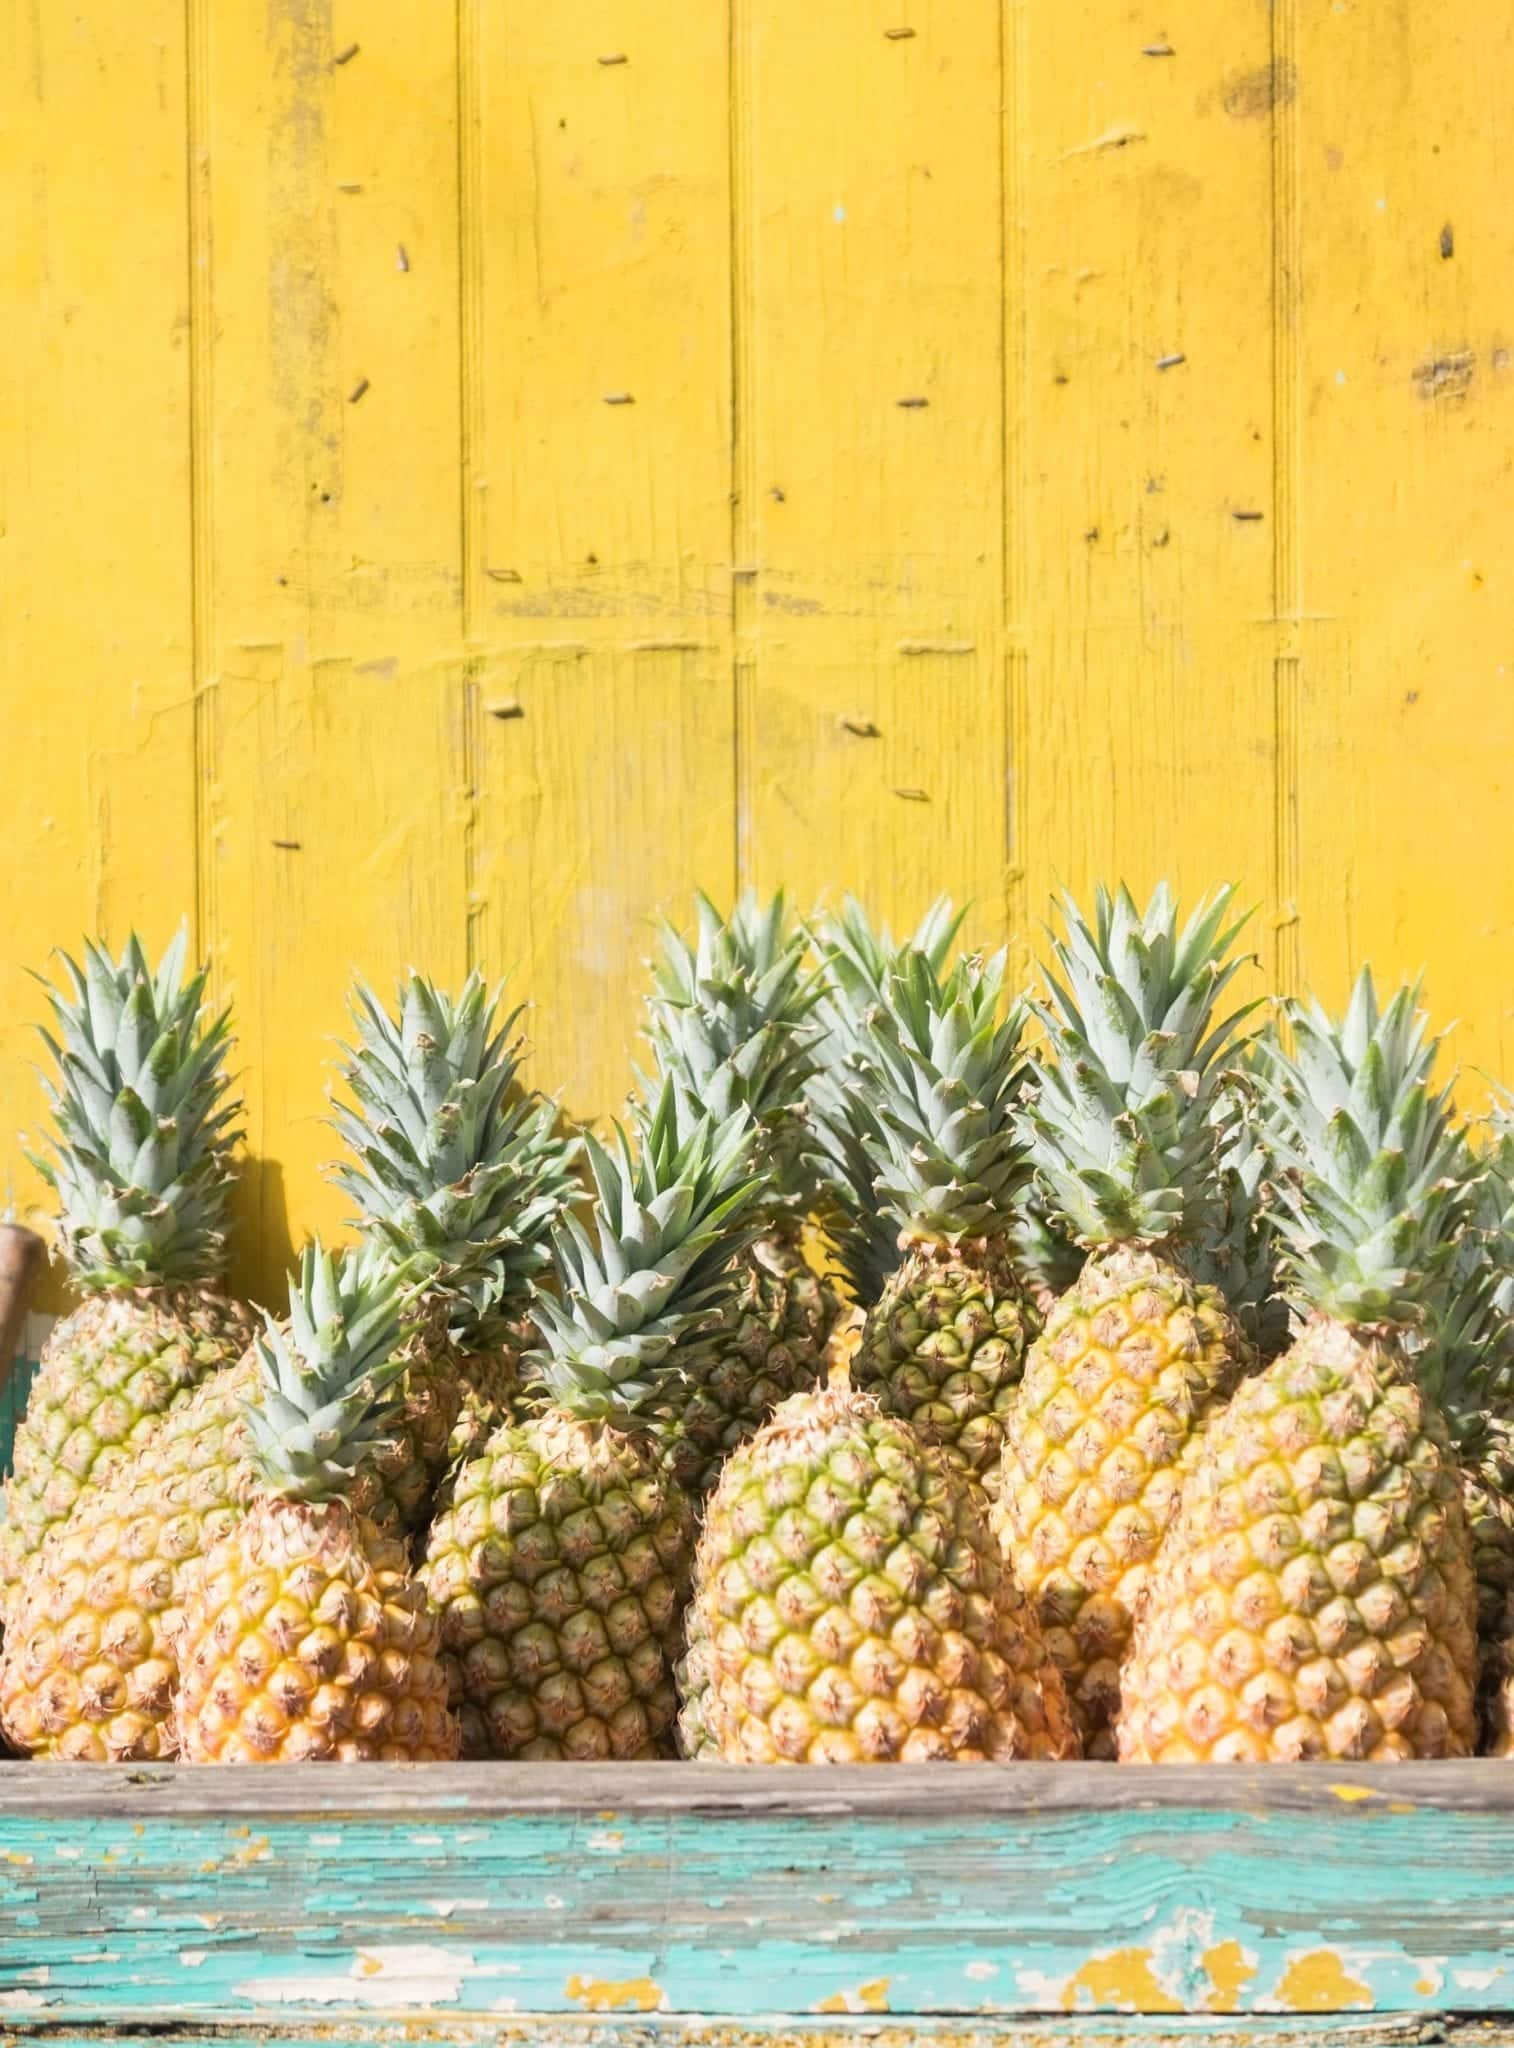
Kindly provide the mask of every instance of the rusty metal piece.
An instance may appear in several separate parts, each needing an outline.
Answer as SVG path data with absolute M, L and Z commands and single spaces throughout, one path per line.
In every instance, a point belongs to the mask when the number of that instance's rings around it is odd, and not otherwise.
M 0 1386 L 8 1379 L 19 1345 L 32 1283 L 44 1251 L 44 1242 L 38 1234 L 17 1223 L 0 1223 Z

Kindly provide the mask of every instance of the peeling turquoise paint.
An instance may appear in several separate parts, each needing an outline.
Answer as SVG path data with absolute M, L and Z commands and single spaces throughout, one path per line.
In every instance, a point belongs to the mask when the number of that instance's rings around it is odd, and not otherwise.
M 930 1817 L 842 1814 L 727 1816 L 692 1811 L 494 1815 L 457 1825 L 433 1808 L 422 1824 L 356 1817 L 255 1821 L 145 1814 L 141 1823 L 69 1815 L 66 1844 L 49 1817 L 9 1815 L 0 1820 L 0 2022 L 84 2024 L 386 2019 L 429 2012 L 468 2018 L 557 2015 L 648 2025 L 654 2015 L 692 2015 L 739 2027 L 784 2015 L 924 2016 L 989 2025 L 1010 2016 L 1191 2013 L 1224 2025 L 1269 2016 L 1502 2013 L 1514 2008 L 1514 1951 L 1510 1945 L 1514 1821 L 1498 1813 L 1410 1809 L 1376 1796 L 1281 1817 L 1203 1809 Z

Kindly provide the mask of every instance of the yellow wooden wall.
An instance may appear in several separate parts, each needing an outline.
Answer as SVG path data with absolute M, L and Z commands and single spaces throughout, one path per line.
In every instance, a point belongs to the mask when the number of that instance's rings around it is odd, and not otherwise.
M 579 1112 L 613 1108 L 624 1087 L 648 913 L 749 880 L 812 894 L 848 883 L 898 917 L 944 889 L 974 898 L 973 930 L 1033 938 L 1053 884 L 1240 881 L 1271 977 L 1337 998 L 1361 955 L 1392 976 L 1422 966 L 1463 1061 L 1514 1073 L 1514 866 L 1506 852 L 1514 768 L 1514 220 L 1507 179 L 1514 12 L 1465 0 L 617 0 L 0 0 L 0 333 L 0 1131 L 0 1202 L 35 1198 L 8 1134 L 36 1116 L 27 968 L 88 928 L 165 935 L 185 911 L 238 1014 L 252 1151 L 238 1277 L 267 1296 L 300 1230 L 340 1213 L 319 1179 L 324 1088 L 348 975 L 511 967 L 536 1003 L 537 1073 Z

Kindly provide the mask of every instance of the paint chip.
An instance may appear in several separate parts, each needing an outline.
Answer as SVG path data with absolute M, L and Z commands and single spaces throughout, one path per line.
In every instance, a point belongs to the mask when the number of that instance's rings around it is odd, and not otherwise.
M 1182 2012 L 1184 2003 L 1163 1988 L 1155 1974 L 1151 1949 L 1130 1947 L 1091 1958 L 1063 1985 L 1060 2002 L 1064 2011 L 1117 2011 L 1143 2013 Z
M 602 1980 L 574 1974 L 568 1978 L 565 1987 L 565 1996 L 592 2012 L 652 2012 L 666 2009 L 666 1993 L 649 1976 L 627 1980 Z
M 473 1955 L 425 1945 L 404 1945 L 355 1950 L 347 1973 L 249 1980 L 233 1985 L 233 1993 L 253 2005 L 348 2005 L 389 2010 L 458 2003 L 464 1978 L 474 1972 Z
M 1340 1955 L 1335 1950 L 1323 1949 L 1293 1956 L 1266 2007 L 1298 2013 L 1329 2014 L 1351 2009 L 1372 2009 L 1375 2003 L 1370 1989 L 1348 1973 Z
M 888 1992 L 891 1979 L 884 1977 L 850 1988 L 845 1988 L 816 2003 L 810 2010 L 820 2014 L 842 2014 L 885 2013 L 889 2011 Z
M 1119 150 L 1146 139 L 1145 131 L 1128 124 L 1116 124 L 1088 141 L 1071 147 L 1061 153 L 1060 162 L 1084 156 Z

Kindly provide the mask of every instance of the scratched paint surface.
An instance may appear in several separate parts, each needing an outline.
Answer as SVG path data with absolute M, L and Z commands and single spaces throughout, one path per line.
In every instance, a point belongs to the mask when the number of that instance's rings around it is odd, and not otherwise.
M 1328 1799 L 1304 1815 L 1214 1810 L 926 1816 L 643 1813 L 471 1815 L 460 1791 L 412 1822 L 323 1813 L 266 1823 L 228 1818 L 40 1819 L 11 1810 L 0 1829 L 0 2013 L 42 2021 L 372 2014 L 710 2015 L 734 2023 L 780 2012 L 801 2016 L 1184 2015 L 1225 2017 L 1507 2012 L 1511 2002 L 1506 1871 L 1514 1843 L 1510 1816 L 1417 1809 L 1384 1796 Z
M 1495 858 L 1514 780 L 1514 579 L 1502 541 L 1514 414 L 1513 223 L 1502 170 L 1514 13 L 1484 2 L 1171 0 L 1154 16 L 1119 0 L 738 0 L 688 10 L 648 0 L 505 8 L 480 0 L 8 3 L 0 113 L 15 200 L 0 253 L 0 721 L 1 803 L 0 1131 L 35 1120 L 27 968 L 87 928 L 166 930 L 187 911 L 239 1016 L 252 1158 L 239 1203 L 238 1282 L 272 1297 L 293 1241 L 341 1212 L 322 1176 L 324 1067 L 350 970 L 510 968 L 536 1001 L 537 1074 L 579 1113 L 612 1110 L 626 1087 L 647 917 L 704 885 L 856 886 L 896 918 L 944 888 L 974 898 L 972 932 L 1030 948 L 1053 883 L 1239 880 L 1269 975 L 1338 998 L 1359 955 L 1390 975 L 1421 968 L 1464 1064 L 1514 1073 L 1514 863 Z M 7 1144 L 0 1193 L 27 1211 L 37 1187 Z

